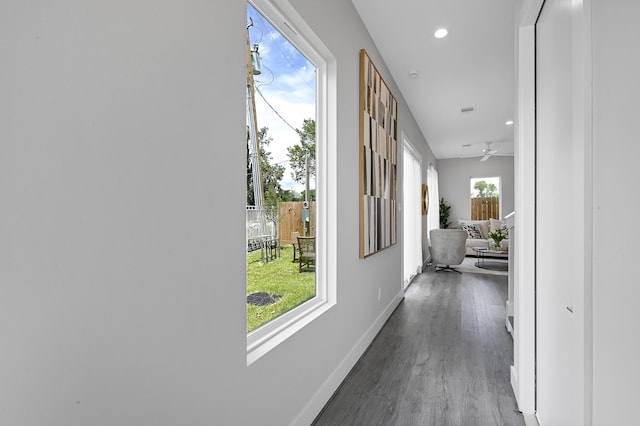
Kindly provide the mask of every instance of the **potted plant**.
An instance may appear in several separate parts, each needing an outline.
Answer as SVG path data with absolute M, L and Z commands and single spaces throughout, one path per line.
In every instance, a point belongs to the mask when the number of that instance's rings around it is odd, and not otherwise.
M 449 220 L 450 212 L 452 207 L 445 201 L 442 196 L 439 203 L 439 213 L 440 229 L 444 229 L 448 228 L 452 223 L 447 220 Z
M 509 237 L 507 233 L 504 229 L 500 228 L 488 233 L 488 237 L 493 240 L 495 249 L 496 250 L 500 251 L 501 249 L 501 241 Z

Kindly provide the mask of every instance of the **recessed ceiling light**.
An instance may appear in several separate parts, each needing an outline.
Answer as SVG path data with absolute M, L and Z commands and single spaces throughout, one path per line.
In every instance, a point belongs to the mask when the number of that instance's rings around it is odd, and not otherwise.
M 419 70 L 415 69 L 408 71 L 408 76 L 413 79 L 416 79 L 419 75 Z
M 434 34 L 434 37 L 438 39 L 440 39 L 446 37 L 448 34 L 448 30 L 444 28 L 439 28 L 441 29 L 436 30 Z
M 510 126 L 514 124 L 514 121 L 510 120 L 509 120 L 504 123 L 508 126 Z

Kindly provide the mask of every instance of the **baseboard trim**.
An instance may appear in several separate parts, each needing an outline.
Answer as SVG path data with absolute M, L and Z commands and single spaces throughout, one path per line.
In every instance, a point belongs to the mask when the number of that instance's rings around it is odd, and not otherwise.
M 404 298 L 404 291 L 400 290 L 367 330 L 346 355 L 336 368 L 322 384 L 312 398 L 302 409 L 290 424 L 293 426 L 307 426 L 311 424 L 322 410 L 327 403 L 361 357 L 394 311 Z
M 536 415 L 532 414 L 523 414 L 523 416 L 525 423 L 526 426 L 540 426 Z
M 431 257 L 429 256 L 423 263 L 422 267 L 421 272 L 424 272 L 431 264 Z
M 513 326 L 510 320 L 514 315 L 513 312 L 513 307 L 512 305 L 508 300 L 505 307 L 506 313 L 505 327 L 506 326 L 508 332 L 513 336 Z
M 510 379 L 513 392 L 519 409 L 524 415 L 527 426 L 533 426 L 538 425 L 539 420 L 537 419 L 537 415 L 535 411 L 535 406 L 528 408 L 524 408 L 532 412 L 523 411 L 521 398 L 524 396 L 520 395 L 521 390 L 519 381 L 518 372 L 514 365 L 510 366 Z M 528 417 L 529 421 L 526 421 Z
M 510 366 L 510 380 L 514 395 L 519 406 L 519 394 L 518 396 L 519 388 L 519 384 L 518 380 L 517 371 L 514 365 Z

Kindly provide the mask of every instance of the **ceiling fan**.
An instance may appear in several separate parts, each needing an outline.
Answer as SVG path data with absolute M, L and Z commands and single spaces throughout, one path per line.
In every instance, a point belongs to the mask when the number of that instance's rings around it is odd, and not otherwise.
M 480 158 L 481 162 L 487 161 L 490 157 L 495 156 L 513 156 L 513 153 L 500 153 L 497 149 L 492 147 L 493 143 L 500 144 L 506 143 L 509 141 L 485 141 L 487 142 L 470 143 L 462 145 L 463 149 L 464 148 L 475 146 L 482 144 L 486 144 L 486 147 L 482 151 L 481 156 L 476 154 L 474 155 L 462 156 L 457 158 Z
M 491 148 L 491 143 L 493 142 L 486 142 L 487 146 L 487 147 L 483 149 L 483 156 L 480 160 L 480 161 L 484 161 L 488 160 L 491 156 L 496 155 L 498 151 L 495 149 Z

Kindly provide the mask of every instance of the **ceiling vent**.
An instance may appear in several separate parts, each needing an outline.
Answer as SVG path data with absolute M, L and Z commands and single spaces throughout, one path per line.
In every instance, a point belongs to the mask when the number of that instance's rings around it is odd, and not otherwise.
M 475 111 L 475 107 L 471 106 L 469 107 L 465 107 L 461 108 L 461 113 L 466 113 L 473 112 Z

